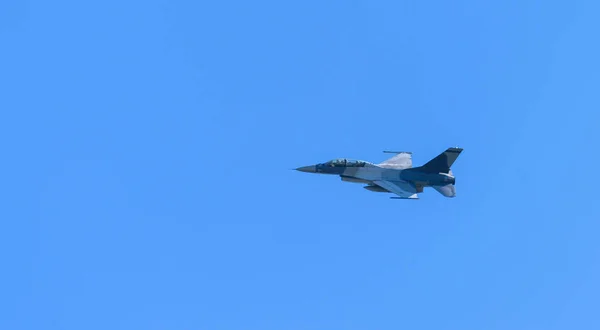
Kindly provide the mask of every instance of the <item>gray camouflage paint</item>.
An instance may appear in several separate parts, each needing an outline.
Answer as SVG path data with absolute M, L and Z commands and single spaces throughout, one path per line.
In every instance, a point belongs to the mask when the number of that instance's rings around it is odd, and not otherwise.
M 412 167 L 412 154 L 408 152 L 386 152 L 390 153 L 396 153 L 396 155 L 378 164 L 362 161 L 333 160 L 328 162 L 297 168 L 296 170 L 304 172 L 333 175 L 339 175 L 343 181 L 366 184 L 365 189 L 376 192 L 389 192 L 394 193 L 401 199 L 418 199 L 418 193 L 422 193 L 424 187 L 431 187 L 446 197 L 456 197 L 455 185 L 456 181 L 450 168 L 462 151 L 462 148 L 449 148 L 436 157 L 420 167 Z

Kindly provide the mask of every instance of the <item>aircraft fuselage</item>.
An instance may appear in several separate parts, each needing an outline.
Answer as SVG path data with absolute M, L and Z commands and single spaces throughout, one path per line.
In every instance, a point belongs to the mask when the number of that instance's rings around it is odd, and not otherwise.
M 413 183 L 422 186 L 439 186 L 455 183 L 455 178 L 451 175 L 443 173 L 427 173 L 421 172 L 418 168 L 402 169 L 404 170 L 382 168 L 372 165 L 368 165 L 364 167 L 329 167 L 316 165 L 315 173 L 339 175 L 343 181 L 359 183 L 368 183 L 379 180 L 400 180 Z

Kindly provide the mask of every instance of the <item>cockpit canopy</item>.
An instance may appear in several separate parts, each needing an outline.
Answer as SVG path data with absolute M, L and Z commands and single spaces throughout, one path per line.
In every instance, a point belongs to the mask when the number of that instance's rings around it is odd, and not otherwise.
M 323 164 L 323 165 L 331 167 L 364 167 L 366 164 L 366 162 L 357 160 L 353 160 L 342 158 L 339 159 L 331 160 Z

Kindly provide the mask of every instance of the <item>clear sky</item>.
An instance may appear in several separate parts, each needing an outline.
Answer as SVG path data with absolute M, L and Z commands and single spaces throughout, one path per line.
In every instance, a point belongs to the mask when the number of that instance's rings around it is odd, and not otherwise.
M 600 329 L 600 213 L 598 209 L 600 30 L 598 1 L 261 1 L 116 1 L 0 1 L 0 121 L 2 188 L 0 192 L 0 329 L 222 329 L 226 330 L 337 329 L 524 329 Z M 450 200 L 429 189 L 416 201 L 395 200 L 332 177 L 295 172 L 289 169 L 342 157 L 382 162 L 385 150 L 412 150 L 415 164 L 422 164 L 451 145 L 466 149 L 454 165 L 458 197 Z

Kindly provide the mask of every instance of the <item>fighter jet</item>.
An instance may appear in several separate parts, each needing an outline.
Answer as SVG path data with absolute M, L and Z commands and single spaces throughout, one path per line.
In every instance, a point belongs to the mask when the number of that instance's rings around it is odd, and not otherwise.
M 378 164 L 360 160 L 336 159 L 314 165 L 300 167 L 295 169 L 302 172 L 335 175 L 340 175 L 342 181 L 365 184 L 364 188 L 374 192 L 392 193 L 396 195 L 391 199 L 419 199 L 418 193 L 422 193 L 425 187 L 431 187 L 446 197 L 456 197 L 455 178 L 450 168 L 462 151 L 462 148 L 453 147 L 446 150 L 422 166 L 412 167 L 412 152 L 390 151 L 384 151 L 384 153 L 392 153 L 396 155 Z

